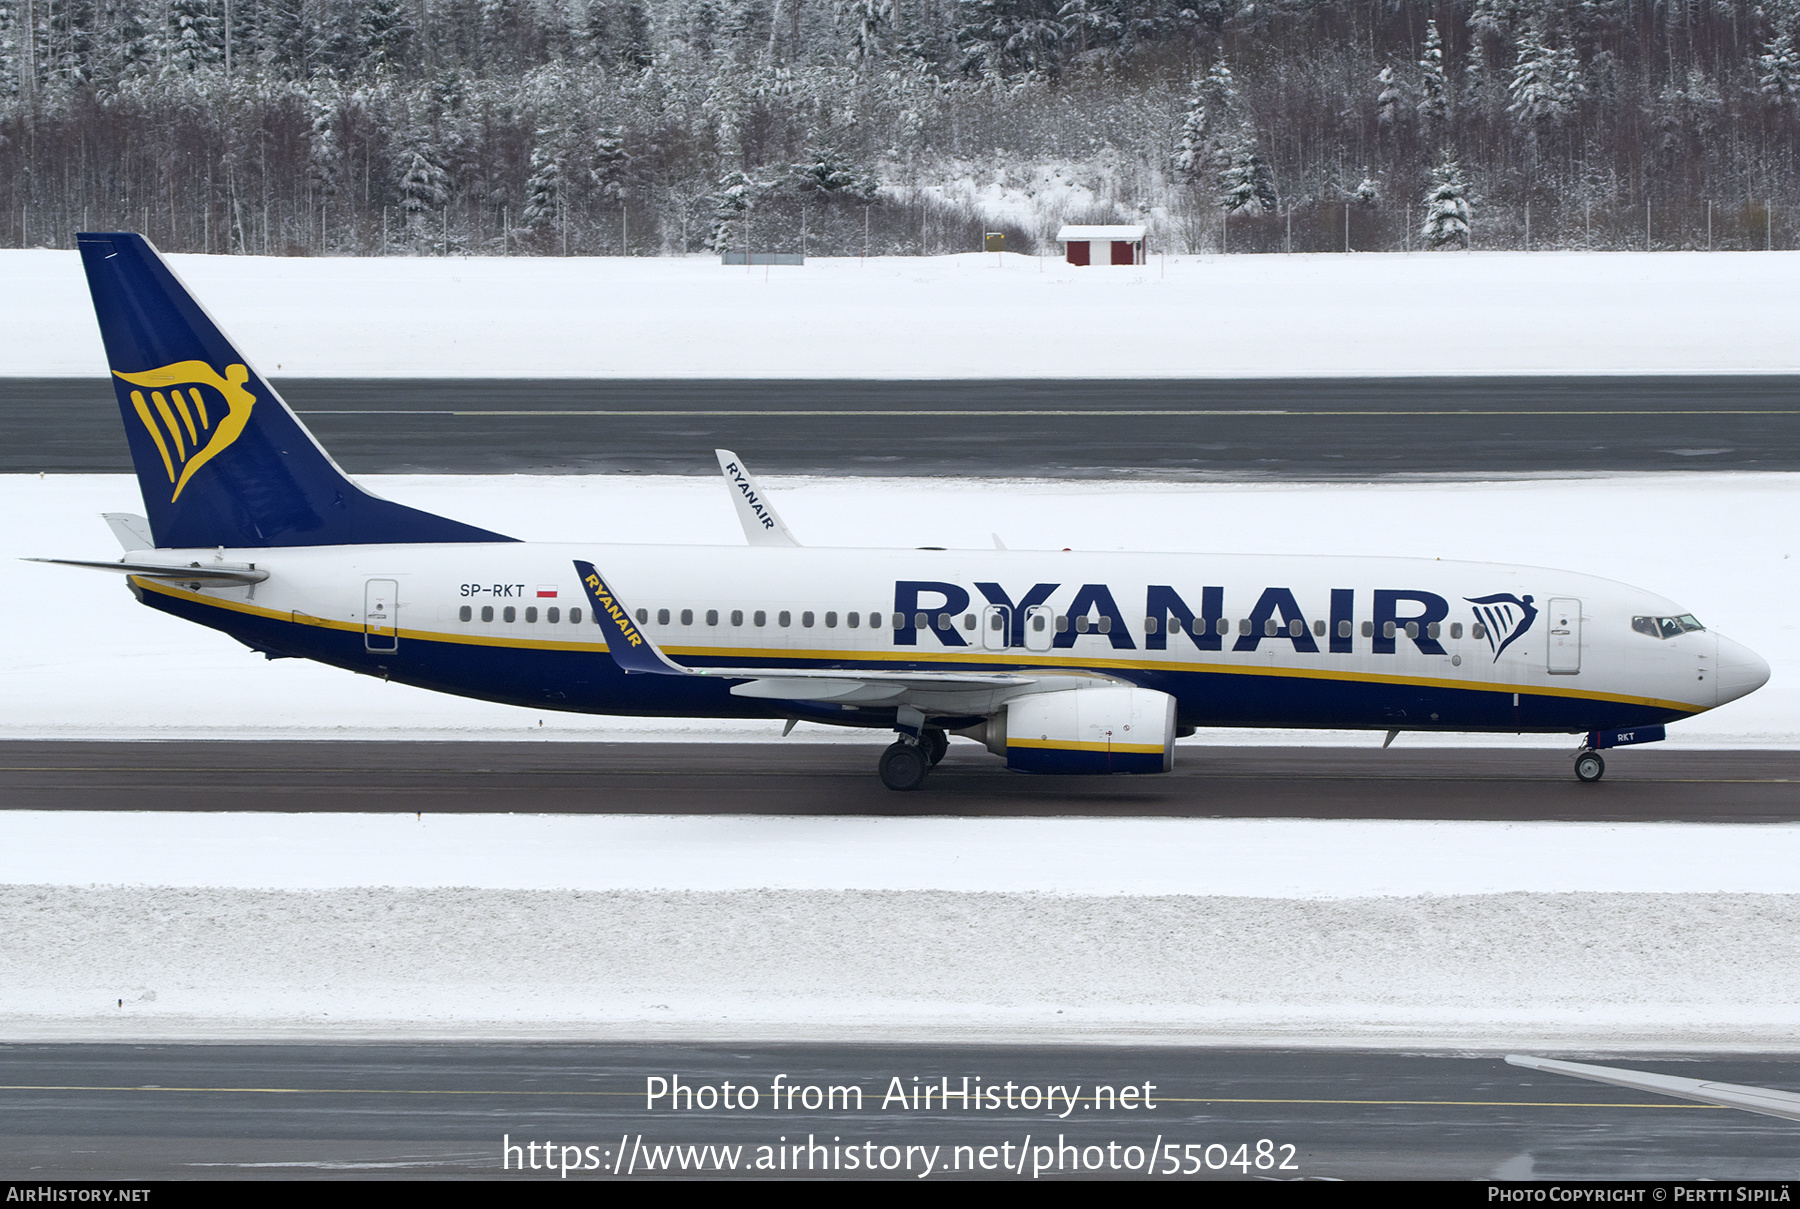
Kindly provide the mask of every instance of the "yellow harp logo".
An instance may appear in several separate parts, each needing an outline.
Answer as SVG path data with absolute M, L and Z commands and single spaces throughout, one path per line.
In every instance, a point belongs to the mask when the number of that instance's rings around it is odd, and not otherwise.
M 228 447 L 242 434 L 257 398 L 244 387 L 249 375 L 245 364 L 228 364 L 223 378 L 206 361 L 190 360 L 136 373 L 114 372 L 116 377 L 134 385 L 149 388 L 148 400 L 143 390 L 132 390 L 129 395 L 140 419 L 155 444 L 174 490 L 170 502 L 177 500 L 188 481 L 198 469 Z

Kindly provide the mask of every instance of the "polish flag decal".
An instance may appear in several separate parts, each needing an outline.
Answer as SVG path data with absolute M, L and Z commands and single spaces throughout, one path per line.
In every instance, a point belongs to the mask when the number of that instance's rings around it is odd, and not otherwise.
M 558 595 L 558 589 L 554 586 L 539 585 L 536 592 L 536 597 L 540 599 L 547 598 L 556 598 Z

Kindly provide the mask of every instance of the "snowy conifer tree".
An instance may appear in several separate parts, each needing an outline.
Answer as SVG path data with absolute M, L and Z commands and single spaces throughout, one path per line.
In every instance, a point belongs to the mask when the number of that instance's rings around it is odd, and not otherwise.
M 1427 21 L 1427 37 L 1418 64 L 1420 71 L 1420 99 L 1417 105 L 1417 110 L 1428 131 L 1435 134 L 1449 118 L 1449 83 L 1444 69 L 1442 43 L 1435 19 Z
M 388 71 L 401 65 L 406 42 L 412 31 L 408 20 L 406 0 L 361 0 L 357 21 L 356 42 L 357 56 L 364 70 L 374 72 Z
M 1393 127 L 1405 100 L 1403 88 L 1391 66 L 1384 66 L 1377 75 L 1378 91 L 1376 102 L 1378 124 L 1385 129 Z
M 620 202 L 625 197 L 627 176 L 631 158 L 625 149 L 623 140 L 618 129 L 602 129 L 595 137 L 589 174 L 599 197 L 610 202 Z
M 432 144 L 428 130 L 413 133 L 402 152 L 402 171 L 400 181 L 401 207 L 408 238 L 416 246 L 424 244 L 435 226 L 434 220 L 447 203 L 449 194 L 449 179 Z
M 1273 211 L 1278 204 L 1270 170 L 1260 151 L 1256 137 L 1246 127 L 1225 151 L 1224 164 L 1219 176 L 1218 206 L 1229 214 L 1263 214 Z
M 1507 108 L 1527 130 L 1534 131 L 1541 122 L 1559 126 L 1571 117 L 1584 91 L 1579 62 L 1572 47 L 1551 46 L 1541 25 L 1533 25 L 1520 39 L 1517 59 L 1509 87 L 1511 102 Z
M 170 0 L 164 38 L 163 60 L 165 72 L 189 73 L 222 59 L 221 20 L 213 15 L 210 0 Z
M 1781 108 L 1792 108 L 1800 104 L 1800 50 L 1796 49 L 1792 26 L 1781 29 L 1777 37 L 1766 44 L 1764 54 L 1759 57 L 1760 71 L 1758 81 L 1759 91 Z
M 568 155 L 561 132 L 550 130 L 539 130 L 537 143 L 531 154 L 531 175 L 527 183 L 527 199 L 521 218 L 524 226 L 534 230 L 542 229 L 560 218 L 567 203 L 570 189 Z
M 722 178 L 714 194 L 714 227 L 708 245 L 711 250 L 722 253 L 740 246 L 739 224 L 752 206 L 759 191 L 758 184 L 743 171 L 734 171 Z
M 1425 197 L 1427 214 L 1420 234 L 1429 249 L 1449 246 L 1468 247 L 1470 235 L 1470 211 L 1467 186 L 1458 162 L 1447 154 L 1432 172 L 1431 185 Z
M 892 0 L 839 0 L 838 9 L 839 20 L 848 27 L 849 53 L 850 61 L 860 69 L 884 57 L 894 21 Z

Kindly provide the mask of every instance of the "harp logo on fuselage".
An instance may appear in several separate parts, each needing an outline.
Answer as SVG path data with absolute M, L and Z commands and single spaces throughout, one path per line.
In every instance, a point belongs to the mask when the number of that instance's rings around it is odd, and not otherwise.
M 247 425 L 256 398 L 245 386 L 249 376 L 245 364 L 227 364 L 223 377 L 207 362 L 191 360 L 133 373 L 114 371 L 116 377 L 137 387 L 129 395 L 137 415 L 157 449 L 172 489 L 171 503 L 177 500 L 194 473 L 236 441 Z

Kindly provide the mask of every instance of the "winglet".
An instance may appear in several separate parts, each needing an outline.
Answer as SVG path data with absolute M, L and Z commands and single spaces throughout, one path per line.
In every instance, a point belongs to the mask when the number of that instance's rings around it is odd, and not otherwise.
M 715 453 L 730 490 L 737 513 L 749 544 L 756 546 L 775 546 L 796 547 L 800 545 L 779 517 L 766 495 L 738 456 L 730 450 L 716 449 Z
M 589 599 L 595 619 L 606 631 L 608 652 L 625 673 L 689 675 L 692 671 L 669 660 L 633 622 L 627 609 L 591 563 L 574 559 L 574 565 Z

